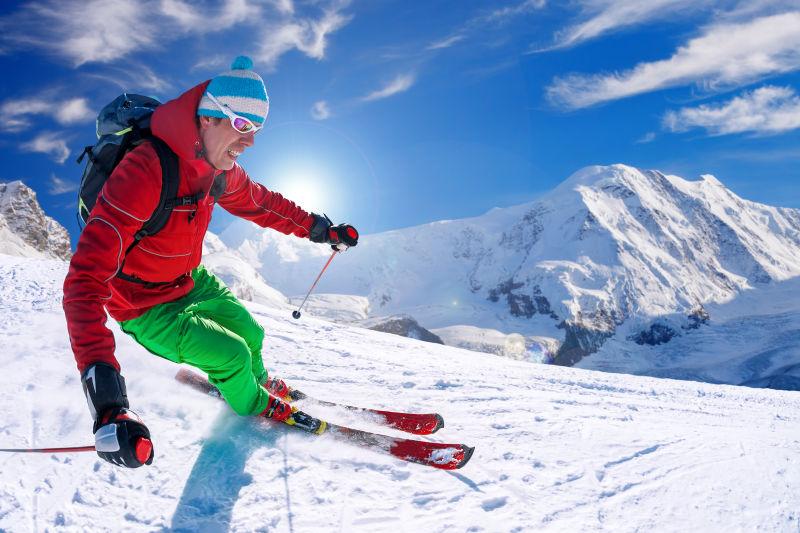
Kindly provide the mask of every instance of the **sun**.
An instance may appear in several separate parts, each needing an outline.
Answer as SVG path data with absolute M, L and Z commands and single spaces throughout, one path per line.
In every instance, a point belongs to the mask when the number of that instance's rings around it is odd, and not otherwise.
M 326 174 L 308 164 L 292 165 L 278 176 L 272 189 L 307 211 L 321 212 L 332 207 L 333 198 L 330 197 L 331 181 Z

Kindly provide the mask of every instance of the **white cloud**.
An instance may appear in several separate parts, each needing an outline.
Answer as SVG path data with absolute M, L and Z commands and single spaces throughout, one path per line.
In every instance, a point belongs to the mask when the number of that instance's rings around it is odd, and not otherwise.
M 777 134 L 800 128 L 800 97 L 791 87 L 764 86 L 753 91 L 747 92 L 728 101 L 717 105 L 705 105 L 668 112 L 664 117 L 663 122 L 665 128 L 674 132 L 683 132 L 693 128 L 703 128 L 713 135 L 721 135 L 748 132 L 759 134 Z
M 466 41 L 474 36 L 485 38 L 488 30 L 505 26 L 520 17 L 542 9 L 547 5 L 546 0 L 521 0 L 507 6 L 493 9 L 488 11 L 484 10 L 470 18 L 448 36 L 434 41 L 426 47 L 426 51 L 431 51 L 449 48 L 460 42 Z
M 49 112 L 51 108 L 50 102 L 34 99 L 22 99 L 20 100 L 9 100 L 0 105 L 0 130 L 8 132 L 19 132 L 30 126 L 30 121 L 26 116 L 30 114 L 44 114 Z
M 65 58 L 76 67 L 92 62 L 109 63 L 137 51 L 156 49 L 186 36 L 207 34 L 242 27 L 230 38 L 240 40 L 239 45 L 259 49 L 258 58 L 273 67 L 281 55 L 295 48 L 315 59 L 323 59 L 330 34 L 347 24 L 352 17 L 341 13 L 351 0 L 316 0 L 307 4 L 307 9 L 322 11 L 318 18 L 297 14 L 292 0 L 273 0 L 267 3 L 244 0 L 227 0 L 223 2 L 176 0 L 141 0 L 134 2 L 127 0 L 41 0 L 26 4 L 10 15 L 0 18 L 0 49 L 37 48 Z
M 159 0 L 160 13 L 178 23 L 185 32 L 192 33 L 210 33 L 225 30 L 237 24 L 255 20 L 260 20 L 262 15 L 260 6 L 247 0 L 225 0 L 214 13 L 210 8 L 196 2 L 188 2 L 184 0 Z
M 11 133 L 22 131 L 30 126 L 30 122 L 27 118 L 23 117 L 15 117 L 0 117 L 0 131 L 3 131 Z
M 130 77 L 130 82 L 126 84 L 129 91 L 131 87 L 144 89 L 157 92 L 162 92 L 170 88 L 172 84 L 163 76 L 157 74 L 149 67 L 143 64 L 129 64 L 125 70 Z
M 86 98 L 74 98 L 61 103 L 55 110 L 55 117 L 58 122 L 65 125 L 92 120 L 95 118 L 96 114 L 88 107 Z
M 220 71 L 229 65 L 231 59 L 228 55 L 218 54 L 207 56 L 202 58 L 192 66 L 192 70 L 202 70 L 207 71 L 209 70 Z
M 800 66 L 800 11 L 762 17 L 746 23 L 732 24 L 718 24 L 707 29 L 703 35 L 693 39 L 677 50 L 670 59 L 640 64 L 623 73 L 585 75 L 577 74 L 556 78 L 546 90 L 550 102 L 570 108 L 581 108 L 604 102 L 675 86 L 697 83 L 711 90 L 721 87 L 733 87 L 753 82 L 768 76 L 797 70 Z
M 686 17 L 701 9 L 705 9 L 714 4 L 720 5 L 719 1 L 709 0 L 582 0 L 581 5 L 581 15 L 582 21 L 556 33 L 556 43 L 551 49 L 573 46 L 601 35 L 627 27 L 645 23 L 655 19 L 662 20 L 666 17 L 673 16 Z
M 160 5 L 162 13 L 166 16 L 171 18 L 180 25 L 182 29 L 187 30 L 197 26 L 205 22 L 204 18 L 197 8 L 182 0 L 161 0 Z
M 504 22 L 509 19 L 535 11 L 542 9 L 547 4 L 546 0 L 523 0 L 523 1 L 506 7 L 498 8 L 479 18 L 482 23 L 489 23 Z
M 325 120 L 333 116 L 326 101 L 316 101 L 312 107 L 311 111 L 311 115 L 313 119 L 318 120 Z
M 138 92 L 153 93 L 157 95 L 165 93 L 174 86 L 166 76 L 157 74 L 147 65 L 134 61 L 128 60 L 123 67 L 110 66 L 104 67 L 103 72 L 88 72 L 82 75 L 87 77 L 104 81 L 119 88 L 120 92 Z
M 62 164 L 69 157 L 70 151 L 60 133 L 52 132 L 43 132 L 28 143 L 24 143 L 19 147 L 24 151 L 49 154 L 57 163 Z
M 342 1 L 333 4 L 331 8 L 325 10 L 319 19 L 293 17 L 270 27 L 265 28 L 261 33 L 262 37 L 256 57 L 271 69 L 275 68 L 279 59 L 284 53 L 296 49 L 310 57 L 319 60 L 324 58 L 328 42 L 329 35 L 343 27 L 351 20 L 352 16 L 343 14 L 342 10 L 350 3 Z
M 50 115 L 59 123 L 65 125 L 82 122 L 87 122 L 95 119 L 95 113 L 89 109 L 87 100 L 83 98 L 74 98 L 58 101 L 51 99 L 46 92 L 43 96 L 5 101 L 0 106 L 0 130 L 8 132 L 20 132 L 32 124 L 30 115 Z
M 415 76 L 412 74 L 404 74 L 398 76 L 382 88 L 375 91 L 361 98 L 362 101 L 373 101 L 389 97 L 399 93 L 407 91 L 415 82 Z
M 637 145 L 638 144 L 646 144 L 651 142 L 656 139 L 656 134 L 653 132 L 648 132 L 640 138 L 636 140 Z
M 66 58 L 76 66 L 93 61 L 108 62 L 135 50 L 154 47 L 157 43 L 159 34 L 157 25 L 151 20 L 155 2 L 143 0 L 140 4 L 123 0 L 52 0 L 27 4 L 16 13 L 0 20 L 0 30 L 3 35 L 3 40 L 17 47 L 29 46 L 42 49 Z
M 278 11 L 284 14 L 290 15 L 294 14 L 295 10 L 293 0 L 271 0 L 271 2 L 275 7 Z
M 451 36 L 432 43 L 426 47 L 426 50 L 435 50 L 448 48 L 459 42 L 464 40 L 466 37 L 462 34 L 456 34 Z
M 578 7 L 577 22 L 555 33 L 555 44 L 545 49 L 532 51 L 545 51 L 574 46 L 595 38 L 631 27 L 649 23 L 662 23 L 666 21 L 692 18 L 701 15 L 712 16 L 719 22 L 745 22 L 757 17 L 789 11 L 798 6 L 798 0 L 615 0 L 576 0 L 571 4 Z
M 52 195 L 58 195 L 67 193 L 75 191 L 78 189 L 78 183 L 69 182 L 60 178 L 54 174 L 51 174 L 48 191 Z

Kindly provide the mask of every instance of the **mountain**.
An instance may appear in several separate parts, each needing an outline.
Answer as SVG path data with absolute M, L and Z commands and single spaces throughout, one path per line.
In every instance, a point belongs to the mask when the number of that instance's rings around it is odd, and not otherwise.
M 222 242 L 219 237 L 211 232 L 207 232 L 204 238 L 202 263 L 224 282 L 237 298 L 276 308 L 288 309 L 291 305 L 287 297 L 267 284 L 253 266 L 244 261 L 236 254 L 231 252 Z
M 521 362 L 306 317 L 295 321 L 283 310 L 246 303 L 267 334 L 264 356 L 269 371 L 315 397 L 386 409 L 442 413 L 446 426 L 429 440 L 463 442 L 477 447 L 469 465 L 449 474 L 275 425 L 238 417 L 220 401 L 178 385 L 173 378 L 178 366 L 146 351 L 110 320 L 131 406 L 149 426 L 155 450 L 154 464 L 134 470 L 114 467 L 91 453 L 1 454 L 0 527 L 1 531 L 344 531 L 356 533 L 382 531 L 796 531 L 798 526 L 800 397 L 796 393 L 606 373 Z M 70 347 L 61 304 L 61 283 L 68 267 L 64 261 L 0 256 L 0 365 L 4 374 L 0 395 L 0 448 L 86 445 L 93 442 L 91 421 Z M 367 429 L 379 429 L 365 419 L 356 424 L 347 410 L 330 409 L 318 412 L 333 421 Z
M 318 291 L 365 296 L 374 315 L 409 314 L 427 329 L 470 326 L 559 342 L 556 363 L 571 365 L 600 349 L 609 338 L 622 336 L 630 345 L 655 346 L 715 320 L 707 308 L 800 276 L 800 210 L 767 206 L 739 198 L 712 175 L 694 181 L 622 165 L 585 167 L 535 202 L 491 211 L 477 218 L 444 221 L 362 237 L 361 244 L 336 258 L 321 281 Z M 326 248 L 237 221 L 219 235 L 226 244 L 258 268 L 269 284 L 290 295 L 304 293 L 328 256 Z M 748 309 L 737 309 L 745 317 Z
M 0 253 L 28 257 L 43 257 L 69 260 L 71 256 L 71 247 L 69 235 L 66 229 L 53 219 L 45 215 L 37 200 L 36 193 L 19 180 L 8 183 L 0 183 Z

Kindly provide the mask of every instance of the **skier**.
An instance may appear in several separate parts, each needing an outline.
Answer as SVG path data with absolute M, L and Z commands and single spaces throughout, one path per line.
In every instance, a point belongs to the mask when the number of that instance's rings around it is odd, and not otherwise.
M 251 179 L 236 161 L 254 142 L 256 133 L 263 127 L 269 111 L 269 100 L 262 78 L 252 70 L 252 60 L 240 55 L 229 70 L 156 108 L 151 121 L 152 134 L 164 141 L 179 158 L 179 195 L 196 195 L 197 203 L 176 206 L 160 233 L 137 240 L 136 236 L 159 202 L 162 183 L 160 160 L 152 143 L 144 142 L 124 156 L 104 185 L 80 238 L 65 280 L 63 304 L 72 347 L 94 423 L 95 446 L 99 456 L 113 464 L 133 468 L 152 463 L 154 454 L 149 431 L 141 419 L 130 409 L 125 383 L 115 353 L 113 334 L 106 326 L 106 309 L 123 330 L 149 351 L 170 361 L 191 365 L 203 370 L 238 415 L 262 415 L 284 422 L 293 412 L 282 398 L 288 389 L 280 379 L 269 379 L 261 357 L 264 330 L 228 288 L 200 264 L 203 240 L 216 201 L 227 211 L 267 228 L 343 248 L 357 245 L 358 232 L 350 225 L 333 225 L 328 217 L 310 213 Z

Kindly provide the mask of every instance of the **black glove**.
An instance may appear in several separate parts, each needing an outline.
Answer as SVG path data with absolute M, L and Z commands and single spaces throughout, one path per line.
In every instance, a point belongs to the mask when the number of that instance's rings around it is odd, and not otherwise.
M 357 245 L 359 235 L 356 229 L 351 225 L 345 224 L 341 224 L 334 226 L 329 218 L 325 215 L 311 214 L 316 219 L 310 231 L 309 238 L 312 242 L 321 243 L 330 243 L 333 249 L 342 251 L 352 246 Z
M 149 431 L 138 416 L 133 412 L 128 410 L 129 406 L 124 379 L 112 365 L 97 363 L 86 369 L 82 376 L 83 389 L 94 421 L 95 446 L 98 456 L 107 461 L 120 466 L 136 468 L 153 462 L 153 449 Z

